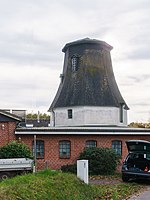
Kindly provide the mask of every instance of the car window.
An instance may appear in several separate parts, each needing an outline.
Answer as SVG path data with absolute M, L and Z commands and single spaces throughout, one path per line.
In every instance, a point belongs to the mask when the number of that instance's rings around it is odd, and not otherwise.
M 150 153 L 148 153 L 147 155 L 146 153 L 146 157 L 149 161 L 150 159 Z
M 144 151 L 150 152 L 150 144 L 149 143 L 137 142 L 139 141 L 135 142 L 127 142 L 127 146 L 129 151 L 144 152 L 142 151 L 146 152 Z
M 144 154 L 140 153 L 130 153 L 127 157 L 127 161 L 130 157 L 130 159 L 140 159 L 143 154 L 143 158 L 147 158 L 145 159 L 150 160 L 150 153 L 145 154 L 144 152 Z

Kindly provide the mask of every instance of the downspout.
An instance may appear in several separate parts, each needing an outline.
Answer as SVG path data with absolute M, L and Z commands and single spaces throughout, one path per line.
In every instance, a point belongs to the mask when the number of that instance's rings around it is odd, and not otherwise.
M 55 113 L 53 109 L 52 110 L 52 126 L 55 127 Z
M 34 160 L 33 173 L 37 172 L 36 171 L 36 163 L 37 165 L 36 160 L 37 160 L 36 155 L 36 135 L 35 133 L 33 140 L 34 138 Z
M 123 116 L 124 112 L 123 114 L 125 104 L 124 103 L 120 103 L 120 123 L 123 123 L 124 119 L 124 114 Z

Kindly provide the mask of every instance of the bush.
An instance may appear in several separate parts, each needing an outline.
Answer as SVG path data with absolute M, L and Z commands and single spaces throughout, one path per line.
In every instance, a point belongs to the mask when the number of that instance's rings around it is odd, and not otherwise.
M 114 174 L 115 171 L 121 157 L 117 155 L 117 154 L 114 149 L 108 148 L 87 148 L 80 154 L 79 159 L 85 159 L 89 161 L 89 173 L 92 175 L 99 175 Z
M 11 158 L 32 158 L 31 152 L 27 145 L 26 145 L 22 143 L 20 143 L 16 141 L 13 141 L 9 143 L 6 146 L 0 147 L 0 159 Z
M 73 165 L 65 165 L 61 167 L 61 170 L 64 172 L 68 172 L 76 174 L 77 172 L 77 165 L 75 164 L 71 164 Z

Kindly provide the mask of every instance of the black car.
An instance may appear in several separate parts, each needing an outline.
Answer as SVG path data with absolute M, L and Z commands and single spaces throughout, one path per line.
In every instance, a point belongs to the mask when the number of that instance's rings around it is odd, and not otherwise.
M 129 154 L 127 156 L 124 162 L 123 161 L 122 172 L 122 180 L 126 182 L 130 179 L 137 178 L 135 179 L 142 178 L 150 178 L 150 142 L 142 140 L 130 140 L 126 142 Z

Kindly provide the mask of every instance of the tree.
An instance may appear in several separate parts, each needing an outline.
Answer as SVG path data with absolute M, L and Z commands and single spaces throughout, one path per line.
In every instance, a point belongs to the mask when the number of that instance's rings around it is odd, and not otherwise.
M 109 174 L 114 174 L 115 170 L 116 170 L 117 166 L 119 163 L 121 157 L 117 154 L 115 150 L 110 148 L 99 148 L 93 147 L 95 148 L 87 148 L 80 154 L 79 159 L 85 159 L 89 161 L 89 173 L 92 175 L 97 175 L 102 174 L 100 175 Z
M 150 122 L 146 123 L 140 122 L 133 122 L 128 125 L 129 127 L 138 128 L 150 128 Z
M 117 154 L 115 150 L 110 148 L 99 148 L 94 147 L 90 148 L 87 148 L 80 154 L 79 159 L 82 160 L 88 160 L 89 162 L 89 174 L 92 175 L 99 175 L 114 174 L 115 170 L 116 170 L 117 166 L 120 162 L 121 157 Z M 65 165 L 61 167 L 61 169 L 63 172 L 67 172 L 76 173 L 77 169 L 77 165 L 75 164 L 71 165 Z
M 0 147 L 0 159 L 11 158 L 32 158 L 32 156 L 31 152 L 29 148 L 26 144 L 17 142 L 18 141 L 13 141 L 11 142 L 6 145 L 2 147 Z
M 38 119 L 38 114 L 36 113 L 28 113 L 26 116 L 27 119 L 32 119 L 30 120 Z M 41 112 L 39 115 L 39 119 L 48 120 L 50 119 L 50 115 L 49 115 L 45 113 L 42 114 Z

